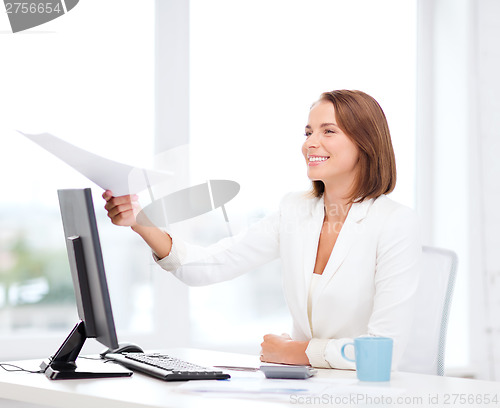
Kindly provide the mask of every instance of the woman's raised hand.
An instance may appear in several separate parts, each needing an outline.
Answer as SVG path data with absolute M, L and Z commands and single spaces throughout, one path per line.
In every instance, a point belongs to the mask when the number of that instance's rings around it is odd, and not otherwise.
M 136 216 L 141 210 L 138 201 L 138 195 L 129 195 L 114 197 L 111 191 L 106 190 L 102 196 L 106 201 L 105 208 L 113 224 L 120 226 L 129 226 L 144 239 L 146 243 L 150 246 L 154 253 L 161 259 L 169 255 L 172 245 L 172 239 L 168 234 L 155 227 L 142 226 L 137 223 Z
M 128 226 L 133 227 L 137 226 L 136 216 L 140 211 L 141 209 L 138 202 L 138 195 L 127 195 L 116 197 L 115 198 L 110 190 L 106 190 L 102 196 L 106 201 L 105 208 L 108 212 L 108 216 L 111 220 L 113 224 L 121 226 Z

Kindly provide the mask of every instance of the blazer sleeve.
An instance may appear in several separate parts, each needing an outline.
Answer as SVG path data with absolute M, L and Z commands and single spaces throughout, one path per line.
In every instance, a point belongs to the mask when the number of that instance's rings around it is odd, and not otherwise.
M 393 339 L 393 353 L 392 368 L 396 369 L 407 344 L 414 315 L 414 298 L 418 287 L 421 246 L 418 217 L 414 211 L 406 207 L 400 206 L 388 218 L 381 232 L 378 240 L 374 283 L 375 289 L 372 312 L 368 323 L 367 332 L 361 335 L 389 337 Z M 318 339 L 312 338 L 306 351 L 312 366 L 351 369 L 355 369 L 355 364 L 347 361 L 342 357 L 340 352 L 343 345 L 353 341 L 353 338 L 331 339 Z
M 163 259 L 159 259 L 153 254 L 155 261 L 164 269 L 173 273 L 178 279 L 191 286 L 200 286 L 225 281 L 241 275 L 255 268 L 279 257 L 279 227 L 280 213 L 276 212 L 264 218 L 234 237 L 224 239 L 213 245 L 207 247 L 203 247 L 185 242 L 177 237 L 171 235 L 173 244 L 170 254 Z

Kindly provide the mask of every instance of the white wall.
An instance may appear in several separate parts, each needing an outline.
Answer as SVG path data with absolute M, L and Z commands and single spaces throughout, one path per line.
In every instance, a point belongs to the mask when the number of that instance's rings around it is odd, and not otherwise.
M 418 105 L 417 132 L 418 149 L 417 156 L 417 207 L 423 226 L 423 244 L 450 249 L 457 253 L 459 260 L 454 296 L 451 309 L 445 360 L 447 373 L 451 367 L 460 367 L 461 374 L 470 367 L 468 311 L 468 281 L 469 235 L 468 228 L 470 187 L 468 182 L 469 166 L 467 147 L 468 143 L 469 105 L 467 84 L 469 75 L 468 63 L 469 59 L 467 41 L 469 26 L 467 10 L 469 0 L 420 0 L 418 14 Z
M 455 367 L 447 366 L 447 374 L 472 375 L 485 379 L 500 380 L 500 258 L 498 248 L 500 248 L 500 217 L 496 208 L 500 200 L 500 162 L 498 158 L 500 151 L 500 49 L 497 42 L 500 37 L 500 2 L 496 0 L 419 0 L 419 64 L 418 133 L 419 147 L 418 170 L 418 208 L 424 222 L 424 240 L 426 244 L 447 247 L 459 254 L 459 266 L 457 284 L 453 301 L 447 346 L 447 360 L 454 360 Z
M 477 319 L 478 324 L 471 325 L 475 334 L 484 334 L 484 340 L 473 338 L 472 345 L 473 362 L 480 365 L 482 376 L 500 381 L 500 212 L 498 208 L 500 201 L 500 51 L 499 43 L 500 33 L 500 2 L 496 0 L 473 0 L 473 28 L 472 36 L 474 53 L 472 57 L 473 65 L 473 78 L 471 100 L 474 125 L 471 129 L 472 150 L 476 150 L 477 156 L 476 169 L 471 175 L 471 184 L 476 184 L 477 188 L 473 197 L 476 202 L 474 208 L 475 212 L 472 227 L 474 240 L 473 244 L 475 262 L 470 265 L 474 267 L 471 273 L 471 285 L 474 289 L 471 300 L 480 304 L 484 311 L 484 318 Z M 484 353 L 478 353 L 484 347 Z

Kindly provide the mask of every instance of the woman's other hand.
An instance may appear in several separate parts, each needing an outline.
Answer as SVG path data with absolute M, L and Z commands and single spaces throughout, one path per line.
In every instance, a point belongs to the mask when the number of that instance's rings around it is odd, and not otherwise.
M 264 340 L 261 344 L 262 349 L 260 358 L 262 362 L 302 365 L 309 365 L 309 361 L 305 352 L 308 345 L 308 341 L 295 341 L 287 334 L 278 335 L 272 334 L 268 334 L 264 336 Z

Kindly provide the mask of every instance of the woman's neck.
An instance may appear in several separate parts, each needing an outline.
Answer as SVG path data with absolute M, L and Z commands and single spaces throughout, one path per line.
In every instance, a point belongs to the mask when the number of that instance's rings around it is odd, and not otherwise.
M 325 217 L 325 221 L 330 222 L 344 222 L 353 203 L 343 195 L 338 194 L 334 191 L 327 191 L 326 187 L 323 195 L 324 201 Z

